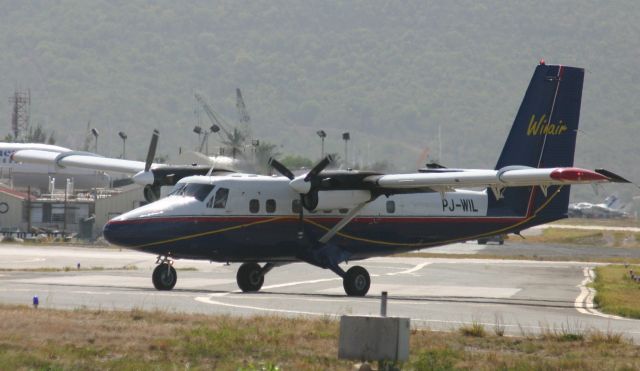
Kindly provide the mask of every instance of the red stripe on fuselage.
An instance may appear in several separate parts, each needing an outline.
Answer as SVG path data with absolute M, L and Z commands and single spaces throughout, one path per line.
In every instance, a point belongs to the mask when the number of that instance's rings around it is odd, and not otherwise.
M 126 220 L 110 221 L 109 224 L 137 224 L 150 223 L 173 222 L 226 222 L 249 223 L 273 219 L 280 219 L 277 221 L 290 222 L 300 222 L 297 215 L 289 216 L 205 216 L 158 217 L 154 218 L 136 219 Z M 430 222 L 469 223 L 491 223 L 502 222 L 509 223 L 523 221 L 527 217 L 359 217 L 351 221 L 351 223 L 372 223 L 376 224 L 385 223 L 418 223 L 422 222 L 426 223 Z M 343 219 L 339 217 L 305 217 L 304 219 L 319 223 L 326 222 L 331 222 L 336 223 Z

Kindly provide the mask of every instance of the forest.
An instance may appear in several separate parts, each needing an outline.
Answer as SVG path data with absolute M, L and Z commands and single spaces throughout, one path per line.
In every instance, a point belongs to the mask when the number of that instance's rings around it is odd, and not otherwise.
M 262 142 L 273 144 L 278 154 L 314 159 L 320 158 L 321 142 L 315 131 L 326 131 L 325 150 L 344 156 L 343 132 L 350 132 L 349 161 L 354 167 L 383 162 L 395 170 L 413 171 L 429 160 L 456 167 L 493 167 L 538 60 L 586 68 L 576 165 L 592 168 L 603 166 L 640 182 L 638 130 L 640 78 L 636 65 L 640 59 L 640 2 L 550 1 L 523 2 L 477 1 L 292 1 L 153 1 L 18 1 L 0 0 L 0 95 L 5 97 L 0 105 L 1 137 L 10 133 L 11 106 L 8 100 L 17 89 L 31 91 L 31 123 L 55 134 L 56 144 L 81 149 L 89 126 L 100 128 L 100 154 L 118 156 L 122 148 L 117 133 L 125 130 L 129 138 L 127 152 L 133 158 L 143 158 L 153 128 L 161 130 L 160 151 L 171 160 L 181 149 L 194 149 L 199 143 L 192 127 L 211 125 L 193 96 L 199 92 L 230 125 L 237 123 L 236 88 L 241 88 L 251 119 L 251 130 Z

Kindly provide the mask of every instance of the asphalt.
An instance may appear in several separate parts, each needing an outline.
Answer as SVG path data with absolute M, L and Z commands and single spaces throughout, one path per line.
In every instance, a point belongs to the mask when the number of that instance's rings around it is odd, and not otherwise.
M 34 295 L 38 295 L 41 307 L 70 309 L 85 308 L 115 310 L 144 309 L 191 313 L 226 314 L 242 316 L 259 314 L 339 318 L 343 315 L 379 315 L 381 291 L 388 291 L 388 316 L 410 317 L 412 326 L 437 330 L 454 330 L 465 324 L 482 323 L 488 330 L 503 329 L 506 334 L 519 335 L 533 334 L 551 330 L 581 332 L 594 329 L 621 333 L 640 342 L 640 321 L 620 318 L 603 314 L 593 307 L 593 291 L 586 286 L 592 278 L 592 270 L 598 263 L 513 260 L 410 258 L 375 258 L 355 263 L 368 269 L 372 277 L 372 286 L 367 298 L 345 297 L 341 279 L 329 271 L 298 263 L 275 268 L 267 275 L 261 292 L 248 294 L 239 292 L 235 282 L 237 264 L 227 265 L 200 261 L 180 260 L 175 262 L 179 280 L 173 291 L 157 292 L 151 284 L 151 273 L 155 265 L 155 256 L 126 250 L 54 246 L 36 247 L 2 244 L 0 248 L 0 303 L 30 304 Z M 439 248 L 441 252 L 452 253 L 459 251 L 482 253 L 533 248 L 514 244 L 480 246 L 469 243 Z M 553 246 L 538 246 L 536 251 L 554 250 Z M 571 255 L 580 246 L 559 251 Z

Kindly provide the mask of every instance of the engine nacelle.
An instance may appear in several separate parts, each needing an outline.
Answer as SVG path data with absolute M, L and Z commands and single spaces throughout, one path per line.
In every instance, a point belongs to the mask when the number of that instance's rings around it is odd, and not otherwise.
M 350 209 L 364 202 L 371 200 L 371 195 L 370 191 L 362 190 L 337 190 L 333 191 L 317 191 L 317 205 L 313 208 L 308 208 L 312 210 L 327 210 L 346 209 Z M 313 205 L 305 205 L 305 207 L 311 206 Z

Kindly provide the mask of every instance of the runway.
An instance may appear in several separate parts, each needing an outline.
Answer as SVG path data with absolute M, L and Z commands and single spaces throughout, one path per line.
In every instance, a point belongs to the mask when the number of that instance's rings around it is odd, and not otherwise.
M 30 247 L 3 244 L 0 249 L 0 302 L 7 304 L 30 304 L 33 296 L 38 295 L 41 307 L 70 309 L 83 308 L 111 310 L 128 310 L 133 308 L 194 313 L 245 315 L 288 315 L 336 317 L 347 314 L 378 315 L 380 310 L 380 293 L 387 290 L 389 297 L 388 316 L 411 317 L 412 326 L 437 330 L 454 330 L 465 324 L 476 322 L 484 324 L 489 332 L 498 327 L 511 335 L 533 334 L 552 329 L 565 329 L 574 333 L 592 329 L 622 333 L 640 342 L 640 321 L 617 318 L 600 313 L 592 307 L 593 292 L 586 287 L 597 263 L 470 259 L 376 258 L 355 263 L 368 269 L 372 277 L 372 285 L 368 296 L 363 298 L 346 298 L 342 286 L 342 280 L 331 272 L 301 263 L 277 267 L 269 273 L 261 292 L 248 294 L 239 292 L 234 279 L 239 264 L 228 265 L 198 261 L 180 260 L 175 263 L 179 282 L 171 292 L 156 292 L 151 283 L 151 272 L 155 265 L 155 256 L 125 250 L 94 248 L 50 247 Z M 448 247 L 452 251 L 465 248 L 464 243 Z M 67 267 L 67 271 L 42 271 L 43 267 L 60 269 Z M 82 270 L 76 269 L 79 262 Z

